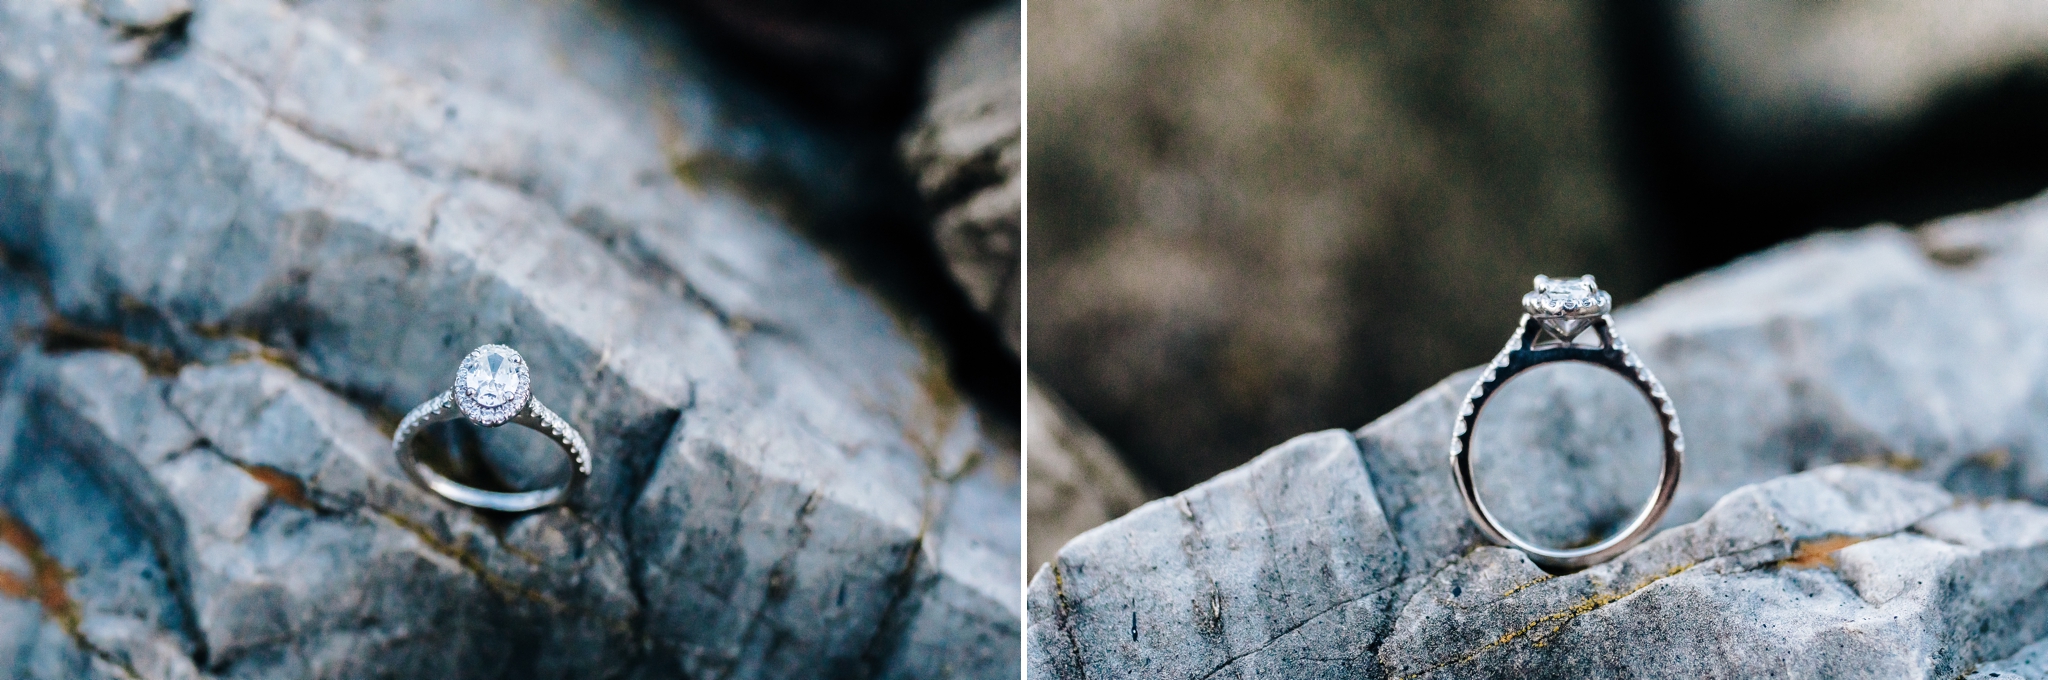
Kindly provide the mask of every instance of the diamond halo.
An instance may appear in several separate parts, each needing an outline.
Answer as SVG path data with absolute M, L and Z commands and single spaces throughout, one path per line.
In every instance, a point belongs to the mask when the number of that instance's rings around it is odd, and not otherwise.
M 476 424 L 488 427 L 503 425 L 523 409 L 531 398 L 531 384 L 528 365 L 516 350 L 502 344 L 486 344 L 473 350 L 464 358 L 457 371 L 452 391 L 458 406 L 464 415 Z
M 1523 297 L 1524 310 L 1542 324 L 1546 330 L 1568 344 L 1597 319 L 1611 312 L 1611 295 L 1598 289 L 1592 274 L 1568 279 L 1553 279 L 1539 274 L 1534 280 L 1534 290 Z

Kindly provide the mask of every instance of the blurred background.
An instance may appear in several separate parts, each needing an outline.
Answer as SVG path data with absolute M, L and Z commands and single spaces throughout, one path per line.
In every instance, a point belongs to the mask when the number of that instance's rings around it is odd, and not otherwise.
M 2048 184 L 2048 4 L 2005 0 L 1961 4 L 1924 0 L 1509 0 L 1504 2 L 1036 0 L 1029 13 L 1030 239 L 1030 562 L 1044 562 L 1065 539 L 1159 494 L 1176 492 L 1234 466 L 1299 432 L 1361 426 L 1456 370 L 1484 362 L 1509 335 L 1531 276 L 1591 274 L 1624 305 L 1666 283 L 1817 230 L 1919 221 L 2032 196 Z

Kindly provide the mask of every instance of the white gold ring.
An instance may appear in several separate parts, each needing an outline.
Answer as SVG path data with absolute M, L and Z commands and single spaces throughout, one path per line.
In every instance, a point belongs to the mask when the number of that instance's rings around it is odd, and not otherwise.
M 1579 568 L 1602 562 L 1631 548 L 1649 535 L 1670 504 L 1681 474 L 1684 444 L 1676 411 L 1664 388 L 1611 328 L 1611 295 L 1598 289 L 1591 274 L 1570 280 L 1538 276 L 1534 280 L 1535 290 L 1522 298 L 1525 311 L 1517 330 L 1466 395 L 1453 428 L 1450 454 L 1455 479 L 1471 518 L 1491 541 L 1519 548 L 1535 562 L 1548 567 Z M 1664 450 L 1659 483 L 1643 509 L 1618 534 L 1589 546 L 1570 549 L 1554 549 L 1538 546 L 1498 524 L 1477 493 L 1474 485 L 1471 456 L 1472 431 L 1487 400 L 1511 379 L 1536 366 L 1555 361 L 1574 361 L 1593 364 L 1619 373 L 1649 399 L 1662 426 Z M 1590 328 L 1598 335 L 1598 347 L 1575 346 L 1574 339 Z
M 402 419 L 393 438 L 393 451 L 401 467 L 415 482 L 452 501 L 479 508 L 513 512 L 527 511 L 563 502 L 590 472 L 589 451 L 581 434 L 532 395 L 530 373 L 524 358 L 514 349 L 500 344 L 485 344 L 468 353 L 458 368 L 453 387 L 415 407 Z M 551 487 L 529 491 L 503 492 L 478 489 L 448 479 L 417 459 L 408 443 L 425 426 L 459 417 L 486 428 L 514 423 L 542 433 L 568 453 L 574 466 L 567 481 Z

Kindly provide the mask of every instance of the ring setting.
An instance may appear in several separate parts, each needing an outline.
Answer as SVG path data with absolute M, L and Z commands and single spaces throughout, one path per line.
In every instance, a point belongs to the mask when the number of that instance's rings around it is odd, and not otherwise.
M 471 351 L 460 363 L 451 388 L 413 408 L 400 423 L 393 437 L 393 452 L 405 473 L 416 483 L 452 501 L 474 507 L 520 513 L 564 502 L 590 473 L 590 450 L 580 432 L 533 396 L 530 370 L 522 354 L 503 344 L 485 344 Z M 498 427 L 510 423 L 532 429 L 548 437 L 569 456 L 572 467 L 567 481 L 544 489 L 508 492 L 478 489 L 447 478 L 416 458 L 409 443 L 426 425 L 462 418 L 482 427 Z
M 493 427 L 505 424 L 531 397 L 530 371 L 520 353 L 504 345 L 489 344 L 477 348 L 467 355 L 458 368 L 453 393 L 462 414 L 480 426 Z
M 1538 276 L 1534 279 L 1534 290 L 1523 297 L 1524 316 L 1513 335 L 1465 396 L 1454 424 L 1449 450 L 1455 479 L 1468 512 L 1479 529 L 1493 542 L 1518 548 L 1538 564 L 1553 568 L 1579 568 L 1603 562 L 1646 539 L 1666 511 L 1678 486 L 1683 460 L 1684 440 L 1675 409 L 1664 387 L 1612 329 L 1610 294 L 1600 290 L 1591 274 L 1568 280 Z M 1659 483 L 1640 512 L 1619 533 L 1584 548 L 1555 549 L 1538 546 L 1500 525 L 1477 493 L 1473 478 L 1471 451 L 1472 430 L 1487 401 L 1510 380 L 1539 365 L 1560 361 L 1586 362 L 1622 375 L 1648 399 L 1662 427 L 1663 454 Z M 1577 341 L 1587 330 L 1595 331 L 1598 343 L 1591 347 Z

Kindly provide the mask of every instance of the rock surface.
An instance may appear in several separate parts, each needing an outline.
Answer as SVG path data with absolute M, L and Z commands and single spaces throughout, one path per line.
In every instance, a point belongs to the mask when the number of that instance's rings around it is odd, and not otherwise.
M 97 0 L 93 5 L 93 10 L 102 18 L 112 24 L 134 30 L 147 30 L 162 27 L 188 16 L 193 9 L 189 0 Z
M 2027 646 L 2017 653 L 2010 657 L 1981 665 L 1975 672 L 1968 676 L 1968 680 L 1987 680 L 1991 678 L 2000 678 L 2004 680 L 2040 680 L 2048 677 L 2048 639 Z
M 1010 441 L 959 395 L 913 321 L 896 318 L 794 230 L 787 209 L 705 172 L 778 175 L 824 204 L 845 198 L 831 142 L 748 98 L 633 10 L 601 3 L 200 1 L 167 26 L 141 31 L 108 26 L 80 2 L 0 1 L 0 240 L 10 256 L 0 286 L 7 322 L 31 334 L 6 340 L 10 371 L 0 403 L 8 554 L 0 554 L 0 664 L 26 677 L 801 677 L 999 677 L 1014 673 L 1018 627 L 1019 462 Z M 398 414 L 443 389 L 463 351 L 488 341 L 514 345 L 531 362 L 535 394 L 587 435 L 596 454 L 592 478 L 572 506 L 514 517 L 467 510 L 417 490 L 393 469 L 387 439 Z M 487 451 L 512 478 L 560 469 L 546 446 L 501 445 L 493 432 Z
M 1672 393 L 1687 433 L 1687 467 L 1664 532 L 1611 563 L 1568 576 L 1548 577 L 1516 552 L 1483 546 L 1452 486 L 1445 454 L 1452 414 L 1478 372 L 1460 372 L 1360 431 L 1305 434 L 1230 472 L 1084 534 L 1035 575 L 1028 594 L 1027 659 L 1033 677 L 1272 677 L 1547 676 L 1585 668 L 1632 676 L 1954 677 L 2048 634 L 2042 562 L 2048 555 L 2048 428 L 2048 224 L 2048 197 L 1905 231 L 1889 226 L 1813 237 L 1680 283 L 1616 314 L 1617 328 Z M 1572 442 L 1628 442 L 1626 419 L 1587 417 L 1577 407 L 1537 410 L 1501 422 L 1495 474 L 1519 487 L 1583 486 L 1588 495 L 1566 499 L 1488 490 L 1489 503 L 1559 542 L 1589 536 L 1630 510 L 1625 501 L 1586 511 L 1585 498 L 1641 498 L 1644 474 L 1590 474 L 1634 465 L 1652 453 Z M 1553 405 L 1598 390 L 1599 372 L 1557 372 L 1510 387 Z M 1504 299 L 1499 311 L 1505 338 L 1517 310 Z

